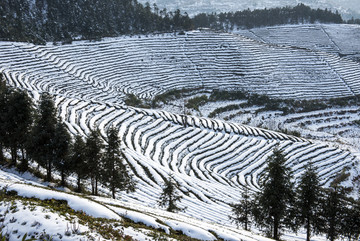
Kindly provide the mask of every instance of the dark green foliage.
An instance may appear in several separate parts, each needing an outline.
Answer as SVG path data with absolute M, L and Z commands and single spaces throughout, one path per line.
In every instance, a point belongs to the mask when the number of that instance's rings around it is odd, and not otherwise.
M 121 150 L 121 143 L 118 134 L 118 130 L 113 127 L 110 127 L 107 133 L 107 144 L 105 148 L 104 158 L 103 160 L 104 168 L 102 178 L 103 183 L 109 187 L 111 191 L 113 197 L 115 200 L 115 194 L 117 190 L 131 192 L 135 191 L 135 182 L 132 175 L 128 172 L 128 168 L 123 162 L 124 155 Z
M 103 142 L 101 138 L 100 131 L 97 129 L 93 130 L 91 130 L 90 134 L 87 136 L 85 146 L 85 154 L 87 162 L 87 165 L 89 169 L 89 174 L 91 181 L 92 191 L 92 195 L 98 195 L 98 183 L 101 177 L 102 163 L 101 164 L 103 145 L 104 147 Z
M 208 100 L 208 97 L 206 95 L 202 95 L 200 96 L 199 96 L 192 98 L 188 100 L 185 106 L 188 108 L 193 109 L 199 111 L 199 107 L 206 104 Z
M 216 14 L 217 13 L 207 14 L 202 13 L 197 15 L 193 18 L 193 23 L 196 28 L 203 27 L 228 31 L 226 30 L 233 29 L 235 25 L 239 28 L 251 28 L 265 26 L 269 26 L 287 24 L 312 23 L 318 22 L 323 23 L 342 23 L 343 21 L 339 13 L 338 12 L 334 13 L 326 9 L 324 10 L 319 9 L 315 10 L 303 4 L 300 4 L 294 7 L 286 7 L 278 8 L 249 10 L 249 9 L 241 11 Z
M 343 238 L 347 238 L 349 241 L 354 240 L 354 241 L 358 241 L 360 236 L 360 200 L 355 201 L 351 199 L 351 201 L 347 206 L 344 211 L 344 217 L 342 221 L 342 226 L 341 230 L 342 236 Z
M 241 109 L 242 107 L 242 105 L 234 104 L 230 105 L 229 105 L 222 107 L 217 108 L 208 115 L 209 118 L 215 118 L 218 114 L 229 111 Z
M 12 90 L 8 98 L 6 117 L 5 125 L 4 128 L 6 128 L 5 140 L 5 145 L 9 147 L 11 151 L 12 159 L 12 164 L 16 166 L 17 156 L 17 152 L 20 147 L 23 151 L 29 132 L 32 121 L 32 102 L 28 95 L 24 91 L 16 90 Z
M 349 24 L 356 24 L 360 25 L 360 19 L 358 18 L 356 19 L 352 18 L 346 22 Z
M 159 199 L 158 203 L 160 207 L 166 207 L 166 211 L 173 212 L 184 211 L 184 208 L 179 208 L 181 207 L 177 206 L 177 202 L 181 202 L 182 196 L 178 194 L 177 188 L 178 189 L 179 189 L 178 185 L 174 180 L 173 176 L 170 174 L 168 178 L 169 179 L 165 179 L 165 183 L 163 187 L 163 190 L 159 198 Z
M 125 100 L 125 104 L 129 106 L 137 107 L 141 107 L 143 105 L 142 101 L 133 94 L 128 94 Z
M 276 149 L 275 149 L 272 155 L 268 159 L 267 166 L 265 170 L 265 176 L 262 178 L 261 183 L 262 191 L 255 196 L 255 207 L 257 207 L 254 213 L 255 220 L 258 225 L 266 228 L 269 233 L 272 231 L 271 237 L 277 240 L 279 240 L 282 227 L 287 227 L 294 228 L 293 217 L 294 212 L 293 207 L 295 199 L 294 185 L 291 181 L 292 177 L 290 168 L 286 167 L 286 159 L 282 152 Z
M 71 142 L 71 138 L 69 133 L 64 123 L 60 120 L 59 119 L 56 125 L 55 134 L 53 138 L 54 148 L 54 167 L 60 172 L 61 178 L 61 185 L 64 186 L 66 185 L 65 180 L 66 176 L 71 172 L 71 163 L 69 158 L 70 152 Z
M 71 147 L 70 161 L 71 163 L 71 170 L 76 174 L 77 178 L 77 192 L 81 192 L 82 190 L 81 185 L 81 181 L 86 178 L 88 177 L 89 169 L 86 158 L 85 151 L 85 143 L 82 137 L 76 134 L 75 139 L 73 144 Z
M 236 91 L 231 91 L 217 90 L 213 90 L 209 98 L 210 101 L 216 101 L 231 100 L 235 100 L 246 99 L 248 95 L 249 94 L 242 90 Z
M 6 139 L 6 127 L 5 123 L 7 118 L 5 113 L 7 112 L 7 106 L 9 91 L 6 85 L 6 83 L 2 73 L 0 73 L 0 114 L 1 112 L 0 119 L 0 161 L 2 164 L 4 160 L 3 149 Z
M 153 102 L 149 100 L 147 100 L 141 99 L 136 96 L 133 94 L 129 94 L 126 96 L 125 103 L 126 105 L 135 107 L 144 108 L 150 108 L 153 104 Z M 155 107 L 154 105 L 153 107 Z
M 296 209 L 298 213 L 297 218 L 299 225 L 303 225 L 307 232 L 307 241 L 310 241 L 311 234 L 312 232 L 319 233 L 323 224 L 320 217 L 321 212 L 320 208 L 321 204 L 321 198 L 322 190 L 320 185 L 319 178 L 316 171 L 311 165 L 307 165 L 306 169 L 300 178 L 299 184 L 297 188 L 297 192 Z
M 155 96 L 152 102 L 152 107 L 157 107 L 160 103 L 161 102 L 165 104 L 169 101 L 170 101 L 182 98 L 183 97 L 191 95 L 198 92 L 201 89 L 195 89 L 197 88 L 191 89 L 184 89 L 186 88 L 178 90 L 179 89 L 175 89 L 171 90 L 165 92 L 165 93 Z
M 24 150 L 26 141 L 28 137 L 31 124 L 33 120 L 33 115 L 32 102 L 26 92 L 19 90 L 6 87 L 5 82 L 2 76 L 0 76 L 1 80 L 0 93 L 0 107 L 1 111 L 0 122 L 0 132 L 1 154 L 1 159 L 3 159 L 2 154 L 2 148 L 5 147 L 9 148 L 11 153 L 12 159 L 11 164 L 15 166 L 17 164 L 18 150 L 20 149 L 22 152 L 22 165 L 26 171 L 27 165 L 25 161 L 25 152 Z
M 36 161 L 42 166 L 46 169 L 47 173 L 46 180 L 51 182 L 51 174 L 53 167 L 53 162 L 55 158 L 55 144 L 54 139 L 56 130 L 57 120 L 57 115 L 53 100 L 50 95 L 45 93 L 41 95 L 40 102 L 37 113 L 34 126 L 33 127 L 30 134 L 31 138 L 29 138 L 27 145 L 27 150 L 30 157 Z
M 356 120 L 354 121 L 353 122 L 353 123 L 360 127 L 360 120 Z
M 253 207 L 253 203 L 249 195 L 248 189 L 246 186 L 245 191 L 242 195 L 242 198 L 240 202 L 236 204 L 232 204 L 231 206 L 232 208 L 232 212 L 233 216 L 229 216 L 230 220 L 234 222 L 238 227 L 241 223 L 245 230 L 249 230 L 249 226 L 251 223 L 251 219 Z
M 353 105 L 357 105 L 358 101 L 358 96 L 346 97 L 340 98 L 313 100 L 303 100 L 285 99 L 271 98 L 265 95 L 261 95 L 254 93 L 250 93 L 241 90 L 235 91 L 213 90 L 208 100 L 214 102 L 218 101 L 231 100 L 246 100 L 246 103 L 238 104 L 234 104 L 218 108 L 211 112 L 208 117 L 213 118 L 220 113 L 227 111 L 231 111 L 253 106 L 261 106 L 263 107 L 256 112 L 267 111 L 282 111 L 284 115 L 295 113 L 312 112 L 310 111 L 322 110 L 331 107 L 341 107 Z M 293 134 L 297 135 L 296 133 Z
M 155 32 L 170 32 L 174 31 L 187 30 L 192 28 L 192 22 L 187 14 L 181 14 L 179 10 L 172 12 L 167 12 L 165 9 L 160 11 L 158 8 L 151 9 L 149 4 L 143 5 L 134 0 L 109 0 L 105 1 L 93 0 L 38 0 L 33 2 L 28 0 L 2 0 L 0 4 L 0 39 L 4 40 L 23 41 L 28 41 L 38 44 L 43 44 L 47 41 L 70 43 L 74 37 L 82 36 L 82 38 L 92 40 L 98 40 L 103 37 L 114 36 L 121 34 L 131 34 Z
M 325 224 L 322 231 L 327 234 L 327 238 L 331 241 L 336 240 L 339 236 L 343 234 L 343 230 L 345 229 L 344 224 L 345 224 L 344 219 L 346 219 L 346 214 L 349 213 L 347 209 L 348 207 L 347 196 L 351 191 L 352 189 L 348 187 L 344 187 L 340 185 L 343 182 L 349 178 L 349 174 L 344 171 L 338 175 L 333 181 L 330 186 L 326 191 L 325 198 L 323 204 L 322 210 L 323 214 L 322 216 L 324 220 Z

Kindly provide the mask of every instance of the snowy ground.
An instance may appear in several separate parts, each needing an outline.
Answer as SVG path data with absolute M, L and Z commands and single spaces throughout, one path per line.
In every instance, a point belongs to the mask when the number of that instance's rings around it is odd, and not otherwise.
M 66 193 L 58 190 L 46 188 L 43 183 L 39 183 L 37 179 L 28 174 L 25 175 L 27 179 L 15 171 L 8 170 L 5 172 L 0 169 L 0 189 L 6 188 L 7 191 L 16 191 L 19 196 L 35 199 L 23 199 L 0 202 L 0 214 L 2 218 L 1 225 L 4 225 L 3 234 L 7 234 L 10 241 L 21 240 L 26 233 L 28 238 L 42 239 L 64 240 L 68 241 L 75 240 L 110 240 L 105 238 L 95 230 L 89 229 L 86 223 L 82 224 L 80 219 L 75 215 L 61 213 L 50 208 L 36 205 L 36 199 L 46 200 L 54 199 L 57 200 L 66 200 L 68 205 L 75 210 L 81 211 L 90 216 L 112 219 L 113 226 L 118 219 L 120 226 L 116 227 L 126 235 L 130 236 L 135 240 L 153 240 L 152 231 L 145 228 L 121 227 L 121 221 L 122 217 L 127 218 L 136 223 L 141 223 L 149 227 L 160 230 L 168 234 L 173 230 L 178 230 L 190 237 L 202 240 L 216 240 L 214 235 L 225 240 L 264 241 L 271 240 L 260 235 L 258 230 L 251 232 L 220 223 L 210 222 L 193 218 L 188 215 L 180 213 L 179 214 L 171 213 L 154 208 L 129 202 L 102 197 L 80 196 L 74 193 Z M 283 240 L 305 240 L 305 235 L 302 231 L 296 235 L 284 233 Z M 311 240 L 325 240 L 324 237 L 316 236 Z M 176 240 L 168 238 L 167 240 Z M 12 171 L 11 175 L 7 174 Z M 93 198 L 96 202 L 92 201 Z
M 307 113 L 282 116 L 277 112 L 256 112 L 256 106 L 243 110 L 220 113 L 215 119 L 205 118 L 213 109 L 231 104 L 241 104 L 241 101 L 220 102 L 207 104 L 191 115 L 183 115 L 184 101 L 180 99 L 159 110 L 142 109 L 124 106 L 123 102 L 125 93 L 133 93 L 142 98 L 151 98 L 160 93 L 174 88 L 193 87 L 211 88 L 240 86 L 247 87 L 252 91 L 276 96 L 300 98 L 342 97 L 360 93 L 357 76 L 360 72 L 360 64 L 324 51 L 294 49 L 290 46 L 275 46 L 232 34 L 189 32 L 185 36 L 163 35 L 113 38 L 98 42 L 77 42 L 72 45 L 56 46 L 35 46 L 31 44 L 0 42 L 0 68 L 5 74 L 9 84 L 27 90 L 36 101 L 42 92 L 47 91 L 54 96 L 58 112 L 72 134 L 87 135 L 92 127 L 98 126 L 103 136 L 110 125 L 119 129 L 123 150 L 137 182 L 137 189 L 133 194 L 119 193 L 116 200 L 89 198 L 42 188 L 51 184 L 42 183 L 28 175 L 21 177 L 16 173 L 8 170 L 0 172 L 1 186 L 7 185 L 27 197 L 34 195 L 39 199 L 50 198 L 65 199 L 73 209 L 84 208 L 87 213 L 96 217 L 103 215 L 117 219 L 123 216 L 164 230 L 179 229 L 190 236 L 212 240 L 214 231 L 219 236 L 231 240 L 265 240 L 260 236 L 235 228 L 228 218 L 231 211 L 230 203 L 237 203 L 246 185 L 253 191 L 259 190 L 259 177 L 263 174 L 267 158 L 275 147 L 280 148 L 288 159 L 287 163 L 294 171 L 295 179 L 300 176 L 309 161 L 317 168 L 322 184 L 326 185 L 345 167 L 359 165 L 358 142 L 359 127 L 353 123 L 360 119 L 358 106 Z M 165 179 L 169 173 L 173 174 L 184 197 L 181 205 L 188 208 L 182 215 L 175 215 L 159 210 L 157 202 Z M 36 215 L 30 221 L 12 221 L 10 216 L 6 221 L 14 237 L 20 235 L 21 226 L 31 225 Z M 62 228 L 47 227 L 54 232 L 65 232 L 67 221 L 65 217 L 49 214 L 52 221 L 57 219 Z M 125 233 L 146 241 L 150 234 L 143 230 L 125 229 Z M 307 139 L 288 135 L 263 128 L 298 130 Z M 18 210 L 15 214 L 30 209 L 24 204 L 17 202 Z M 290 240 L 304 239 L 302 235 L 294 237 L 290 234 L 283 237 Z M 109 190 L 100 186 L 100 193 L 108 196 Z M 317 79 L 319 89 L 316 93 L 313 80 Z M 0 207 L 3 213 L 9 205 L 5 203 Z M 36 209 L 34 214 L 39 215 L 40 209 Z M 324 240 L 321 236 L 315 240 Z

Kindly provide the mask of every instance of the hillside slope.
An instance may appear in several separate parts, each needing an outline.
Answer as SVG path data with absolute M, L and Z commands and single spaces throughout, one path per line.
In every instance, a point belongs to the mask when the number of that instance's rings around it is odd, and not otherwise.
M 218 224 L 231 226 L 228 216 L 231 212 L 230 204 L 238 201 L 246 185 L 253 192 L 259 190 L 259 182 L 263 174 L 267 158 L 276 147 L 282 150 L 288 160 L 287 165 L 292 168 L 296 179 L 300 176 L 309 161 L 317 168 L 322 184 L 326 185 L 345 167 L 359 166 L 359 159 L 350 152 L 329 146 L 323 143 L 250 126 L 206 118 L 175 114 L 166 111 L 135 108 L 122 105 L 126 93 L 133 93 L 142 98 L 152 98 L 156 95 L 175 88 L 199 88 L 206 90 L 221 88 L 237 88 L 284 98 L 327 98 L 336 96 L 345 97 L 360 93 L 360 86 L 356 79 L 360 71 L 360 64 L 329 53 L 267 44 L 232 34 L 195 32 L 189 32 L 184 35 L 144 36 L 109 39 L 99 42 L 77 42 L 72 45 L 56 46 L 49 44 L 45 46 L 35 46 L 31 44 L 0 42 L 0 69 L 6 76 L 9 84 L 29 91 L 36 101 L 44 90 L 53 95 L 58 111 L 71 133 L 87 135 L 91 128 L 98 127 L 103 135 L 111 125 L 119 129 L 126 160 L 137 182 L 137 190 L 133 193 L 120 193 L 122 204 L 139 205 L 156 208 L 163 184 L 169 173 L 173 174 L 183 196 L 182 207 L 187 207 L 185 215 L 212 223 L 217 230 L 221 229 Z M 109 194 L 109 189 L 101 188 L 101 194 Z M 352 66 L 342 73 L 344 66 Z M 249 240 L 260 240 L 251 236 Z
M 329 24 L 325 25 L 321 24 L 311 25 L 303 24 L 305 25 L 288 25 L 271 27 L 257 28 L 246 30 L 239 30 L 235 32 L 261 42 L 283 46 L 292 46 L 316 51 L 320 51 L 342 56 L 356 61 L 360 61 L 360 41 L 358 41 L 360 34 L 360 26 L 356 25 L 338 24 Z
M 200 88 L 205 90 L 220 89 L 241 89 L 274 97 L 289 98 L 305 98 L 309 99 L 351 96 L 360 94 L 360 64 L 330 53 L 264 43 L 233 34 L 194 31 L 181 35 L 164 35 L 124 37 L 95 42 L 79 41 L 71 45 L 55 46 L 49 44 L 45 46 L 36 46 L 29 44 L 4 42 L 0 42 L 0 68 L 14 85 L 39 91 L 43 91 L 94 100 L 121 103 L 125 94 L 132 93 L 141 98 L 150 99 L 159 94 L 171 89 L 190 88 Z
M 91 127 L 98 126 L 103 134 L 106 128 L 112 125 L 119 129 L 127 162 L 137 182 L 137 190 L 133 193 L 120 193 L 116 196 L 121 199 L 123 203 L 138 207 L 147 206 L 153 208 L 158 208 L 157 202 L 162 190 L 162 186 L 169 173 L 173 174 L 183 196 L 182 207 L 187 207 L 185 214 L 198 219 L 223 225 L 232 226 L 228 217 L 231 212 L 230 204 L 237 202 L 240 198 L 245 185 L 255 192 L 259 187 L 259 181 L 266 165 L 266 158 L 272 154 L 273 148 L 278 147 L 283 151 L 288 159 L 287 165 L 292 168 L 296 178 L 300 176 L 306 163 L 310 162 L 317 167 L 322 184 L 326 184 L 344 168 L 359 164 L 359 160 L 349 152 L 330 147 L 324 144 L 311 141 L 266 130 L 233 123 L 173 114 L 164 111 L 144 110 L 107 103 L 93 102 L 57 96 L 56 101 L 60 113 L 72 133 L 85 135 Z M 101 187 L 100 192 L 106 195 L 110 195 L 109 189 Z M 214 224 L 213 228 L 218 230 L 222 228 Z M 193 221 L 180 221 L 193 224 Z M 11 183 L 10 187 L 16 186 Z

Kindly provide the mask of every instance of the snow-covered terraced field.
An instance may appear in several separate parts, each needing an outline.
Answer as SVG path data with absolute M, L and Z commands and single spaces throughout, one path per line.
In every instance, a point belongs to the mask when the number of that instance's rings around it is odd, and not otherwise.
M 328 184 L 334 176 L 345 167 L 357 164 L 360 160 L 349 152 L 317 142 L 232 122 L 175 114 L 165 111 L 132 108 L 122 105 L 124 93 L 132 93 L 143 98 L 151 98 L 170 89 L 191 88 L 215 89 L 222 88 L 239 88 L 283 98 L 321 98 L 351 96 L 360 92 L 356 79 L 360 72 L 359 64 L 338 57 L 329 53 L 269 45 L 233 34 L 217 33 L 191 32 L 182 35 L 160 35 L 109 39 L 99 42 L 77 42 L 71 45 L 57 46 L 36 46 L 29 44 L 0 42 L 0 70 L 5 74 L 10 85 L 26 89 L 37 99 L 42 91 L 47 91 L 54 95 L 59 114 L 73 134 L 86 135 L 91 128 L 99 127 L 103 136 L 109 126 L 118 127 L 127 161 L 137 181 L 137 190 L 132 194 L 121 193 L 121 200 L 125 202 L 155 207 L 165 179 L 171 172 L 180 186 L 184 199 L 181 204 L 187 207 L 185 214 L 210 222 L 231 225 L 228 216 L 231 212 L 230 203 L 237 203 L 246 185 L 256 192 L 259 188 L 259 180 L 263 174 L 267 158 L 276 147 L 282 150 L 288 159 L 288 165 L 293 168 L 295 177 L 299 177 L 308 161 L 317 167 L 323 184 Z
M 288 98 L 322 98 L 351 96 L 360 93 L 360 64 L 339 57 L 331 50 L 337 51 L 337 46 L 329 37 L 322 45 L 330 46 L 331 51 L 327 53 L 287 46 L 281 46 L 265 43 L 235 34 L 193 31 L 180 35 L 171 34 L 109 38 L 99 42 L 78 41 L 70 45 L 56 45 L 36 46 L 31 44 L 0 42 L 0 69 L 14 86 L 41 91 L 46 91 L 71 97 L 117 103 L 122 102 L 125 94 L 132 93 L 141 98 L 150 99 L 159 94 L 171 89 L 192 88 L 201 88 L 206 90 L 219 89 L 242 89 L 275 97 Z M 314 36 L 312 43 L 323 41 L 323 30 L 332 26 L 313 25 L 309 27 L 320 33 Z M 297 41 L 297 36 L 293 35 L 290 40 Z M 327 51 L 328 47 L 315 50 Z
M 259 106 L 253 106 L 255 107 L 242 108 L 230 111 L 226 111 L 218 114 L 216 118 L 238 123 L 243 123 L 251 126 L 255 126 L 273 130 L 284 130 L 295 131 L 301 134 L 302 137 L 322 141 L 331 142 L 335 145 L 345 148 L 349 148 L 358 153 L 360 146 L 360 108 L 356 106 L 340 107 L 308 112 L 291 114 L 284 115 L 281 111 L 259 111 L 263 107 Z M 226 102 L 223 103 L 211 102 L 200 108 L 200 113 L 205 115 L 217 108 L 228 106 Z M 240 101 L 228 102 L 231 103 L 243 103 Z M 179 112 L 179 110 L 173 108 L 174 111 Z
M 239 34 L 261 42 L 283 46 L 291 46 L 313 50 L 327 52 L 333 54 L 339 54 L 342 56 L 346 56 L 350 58 L 360 58 L 360 25 L 338 24 L 321 24 L 309 25 L 305 24 L 303 25 L 291 25 L 257 28 L 246 30 L 236 30 L 235 32 Z
M 218 223 L 230 224 L 227 217 L 230 212 L 230 204 L 238 201 L 244 186 L 248 186 L 254 191 L 258 190 L 260 178 L 266 165 L 266 159 L 272 152 L 273 148 L 277 147 L 283 150 L 289 160 L 288 165 L 293 168 L 295 177 L 301 174 L 306 163 L 311 162 L 317 167 L 323 184 L 329 183 L 330 179 L 345 167 L 359 161 L 351 153 L 322 144 L 291 136 L 271 131 L 223 121 L 172 114 L 168 112 L 133 108 L 115 104 L 88 101 L 57 96 L 55 101 L 59 107 L 59 112 L 72 132 L 86 134 L 92 126 L 99 126 L 103 134 L 106 128 L 113 125 L 120 129 L 121 137 L 128 163 L 135 175 L 138 182 L 138 187 L 136 193 L 122 194 L 122 200 L 134 203 L 143 204 L 153 207 L 157 206 L 157 200 L 161 192 L 161 186 L 169 173 L 174 173 L 175 179 L 181 186 L 181 191 L 185 197 L 182 205 L 187 207 L 186 213 L 191 216 Z

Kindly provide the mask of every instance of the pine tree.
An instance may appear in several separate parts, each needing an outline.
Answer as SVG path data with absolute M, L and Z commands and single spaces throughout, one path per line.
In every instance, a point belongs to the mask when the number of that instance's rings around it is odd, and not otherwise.
M 36 161 L 42 166 L 46 169 L 46 181 L 51 181 L 54 157 L 54 138 L 56 129 L 57 121 L 57 114 L 53 99 L 49 94 L 45 93 L 41 95 L 40 102 L 37 112 L 37 115 L 35 119 L 35 123 L 31 131 L 30 136 L 28 140 L 27 147 L 27 151 L 30 157 Z
M 173 174 L 169 174 L 169 178 L 165 180 L 165 185 L 163 186 L 163 190 L 160 196 L 158 203 L 160 207 L 166 207 L 166 210 L 170 212 L 175 212 L 182 211 L 186 210 L 184 208 L 180 208 L 177 204 L 177 202 L 181 202 L 182 196 L 178 194 L 177 188 L 178 189 L 180 188 L 174 180 Z
M 4 148 L 6 137 L 5 139 L 6 131 L 6 126 L 5 126 L 7 111 L 9 90 L 8 89 L 5 82 L 5 79 L 2 73 L 0 73 L 0 114 L 1 112 L 0 119 L 0 162 L 2 163 L 4 160 L 3 148 Z
M 249 226 L 251 223 L 250 218 L 252 214 L 253 204 L 250 198 L 248 188 L 246 187 L 244 192 L 242 193 L 242 197 L 241 201 L 237 204 L 231 204 L 233 216 L 229 216 L 230 220 L 234 221 L 238 227 L 241 223 L 242 224 L 245 230 L 249 230 Z
M 326 192 L 325 198 L 323 202 L 322 210 L 323 212 L 322 217 L 324 220 L 325 224 L 322 231 L 326 233 L 329 240 L 332 241 L 336 240 L 342 233 L 346 211 L 347 204 L 346 199 L 347 199 L 347 195 L 351 192 L 351 188 L 342 186 L 341 183 L 347 180 L 350 175 L 343 170 L 332 182 Z
M 88 177 L 89 170 L 88 167 L 86 160 L 85 151 L 85 143 L 83 139 L 80 135 L 76 135 L 75 138 L 74 142 L 71 147 L 70 161 L 71 163 L 71 170 L 76 174 L 77 178 L 77 192 L 81 192 L 82 190 L 81 185 L 81 181 L 86 178 Z
M 12 161 L 12 165 L 17 165 L 17 153 L 20 148 L 22 151 L 22 161 L 21 170 L 26 171 L 27 169 L 27 162 L 24 155 L 24 150 L 26 141 L 29 135 L 30 128 L 33 120 L 33 115 L 32 102 L 28 95 L 24 91 L 16 90 L 12 90 L 8 98 L 6 120 L 4 124 L 6 129 L 6 134 L 5 136 L 7 145 L 11 151 Z
M 261 183 L 262 191 L 255 196 L 257 208 L 254 213 L 256 223 L 268 229 L 269 235 L 272 230 L 272 238 L 279 241 L 281 228 L 285 226 L 288 227 L 293 228 L 294 226 L 292 222 L 294 198 L 294 185 L 291 181 L 292 177 L 290 168 L 286 167 L 285 163 L 286 161 L 285 157 L 280 150 L 275 149 L 272 154 L 268 159 L 268 165 L 265 171 L 265 175 Z
M 321 195 L 322 191 L 318 177 L 315 169 L 311 165 L 307 165 L 305 171 L 301 177 L 299 184 L 297 188 L 297 194 L 296 209 L 298 213 L 297 219 L 300 224 L 304 224 L 307 232 L 307 241 L 310 241 L 311 234 L 312 232 L 319 233 L 322 225 L 320 217 L 320 213 Z
M 102 177 L 103 183 L 109 187 L 111 191 L 113 197 L 115 200 L 115 195 L 117 190 L 131 192 L 135 191 L 135 182 L 132 175 L 130 175 L 127 166 L 123 162 L 124 155 L 121 151 L 121 144 L 120 140 L 118 136 L 118 130 L 113 127 L 110 127 L 107 133 L 107 144 L 105 148 L 104 158 L 103 163 L 104 161 L 104 168 Z
M 344 209 L 344 217 L 342 221 L 341 234 L 350 241 L 352 240 L 354 241 L 358 241 L 360 236 L 360 200 L 356 200 L 351 199 L 348 203 L 348 204 Z
M 101 138 L 99 130 L 91 130 L 90 134 L 86 137 L 85 154 L 86 158 L 89 169 L 89 174 L 91 181 L 92 191 L 92 195 L 98 195 L 98 183 L 101 177 L 102 168 L 101 163 L 103 147 L 103 142 Z
M 58 120 L 55 131 L 54 142 L 53 140 L 54 150 L 54 167 L 60 172 L 61 180 L 61 186 L 65 186 L 66 184 L 65 180 L 66 176 L 70 173 L 71 169 L 71 164 L 69 158 L 71 143 L 71 138 L 69 133 L 65 126 L 65 124 L 60 120 Z

